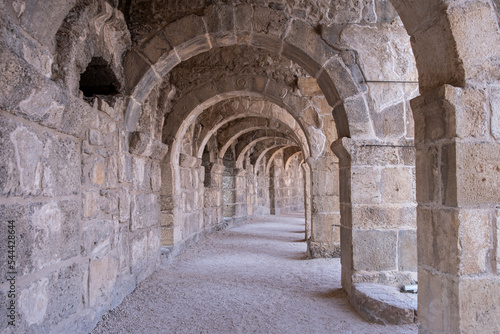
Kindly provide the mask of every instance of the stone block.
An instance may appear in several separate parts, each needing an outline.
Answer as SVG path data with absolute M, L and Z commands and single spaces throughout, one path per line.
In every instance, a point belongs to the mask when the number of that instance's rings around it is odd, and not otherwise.
M 161 142 L 153 139 L 152 141 L 151 154 L 151 158 L 155 160 L 162 161 L 168 152 L 168 145 L 164 144 Z
M 125 225 L 120 225 L 115 231 L 115 247 L 117 255 L 120 275 L 126 275 L 130 274 L 130 252 L 129 231 L 129 227 Z
M 382 196 L 380 188 L 381 184 L 381 172 L 379 169 L 371 167 L 352 167 L 351 172 L 351 202 L 354 204 L 376 204 L 381 202 Z
M 164 30 L 165 35 L 172 45 L 175 47 L 194 39 L 197 37 L 206 33 L 205 24 L 202 18 L 198 16 L 194 15 L 188 15 L 168 25 Z
M 83 256 L 90 257 L 94 259 L 101 259 L 109 254 L 114 245 L 114 239 L 115 225 L 113 221 L 109 220 L 102 220 L 84 224 L 82 230 L 82 234 L 81 251 Z
M 248 33 L 252 31 L 252 25 L 253 9 L 251 4 L 242 4 L 234 7 L 234 16 L 235 28 L 239 36 L 243 34 L 242 33 L 246 32 Z
M 172 46 L 168 41 L 163 31 L 159 31 L 151 38 L 140 45 L 139 49 L 142 54 L 148 59 L 151 64 L 155 64 L 159 58 L 168 53 L 172 50 Z
M 131 206 L 131 223 L 130 227 L 132 231 L 149 227 L 156 226 L 160 226 L 160 207 L 159 196 L 154 194 L 139 194 L 135 195 Z
M 16 247 L 17 259 L 16 268 L 18 273 L 29 274 L 79 255 L 79 227 L 78 223 L 79 217 L 79 206 L 77 201 L 66 201 L 55 201 L 43 203 L 31 203 L 24 205 L 13 204 L 0 206 L 0 217 L 5 224 L 1 224 L 2 236 L 9 236 L 7 221 L 13 221 L 16 238 Z M 6 256 L 0 263 L 2 264 L 0 282 L 4 282 L 8 268 Z M 0 250 L 7 254 L 8 242 L 2 242 L 0 246 Z
M 222 5 L 218 6 L 210 6 L 205 9 L 204 16 L 207 27 L 209 33 L 216 34 L 221 32 L 225 32 L 230 31 L 234 29 L 234 19 L 233 6 L 227 5 Z
M 397 167 L 393 168 L 383 168 L 381 171 L 381 198 L 383 203 L 410 203 L 414 202 L 414 181 L 413 168 L 409 167 Z
M 174 215 L 170 213 L 162 212 L 161 215 L 161 226 L 164 227 L 170 227 L 174 225 Z
M 322 95 L 322 93 L 321 88 L 320 88 L 316 79 L 311 77 L 300 77 L 302 78 L 298 78 L 298 86 L 303 96 L 311 96 L 309 97 Z M 324 109 L 327 109 L 326 105 Z
M 459 311 L 460 299 L 459 301 L 458 283 L 454 282 L 444 275 L 440 276 L 429 272 L 425 270 L 419 270 L 418 277 L 419 286 L 424 286 L 426 289 L 419 289 L 418 298 L 418 319 L 421 327 L 432 333 L 455 333 L 459 332 L 458 327 L 460 323 L 459 316 Z M 452 328 L 448 327 L 446 323 L 456 326 Z
M 116 257 L 111 254 L 101 259 L 95 259 L 90 261 L 89 268 L 89 307 L 107 307 L 110 302 L 111 295 L 113 292 L 118 272 L 118 261 Z
M 455 117 L 456 135 L 460 138 L 467 138 L 471 137 L 480 138 L 485 138 L 489 132 L 487 118 L 488 117 L 487 112 L 485 92 L 483 90 L 471 89 L 462 89 L 456 92 L 459 93 L 456 101 L 451 101 L 455 106 Z M 454 118 L 450 117 L 450 121 Z
M 81 179 L 81 170 L 80 147 L 77 141 L 69 137 L 57 136 L 48 136 L 46 140 L 43 152 L 44 162 L 42 185 L 44 190 L 43 192 L 45 196 L 63 196 L 76 195 L 80 187 Z
M 355 227 L 361 229 L 383 229 L 387 228 L 392 229 L 397 229 L 402 227 L 406 227 L 416 228 L 416 210 L 414 205 L 410 206 L 392 205 L 352 205 L 352 222 Z
M 312 199 L 312 212 L 315 213 L 339 212 L 340 208 L 339 205 L 339 197 L 337 196 L 328 196 L 324 195 L 326 196 L 313 196 Z
M 90 144 L 93 145 L 97 145 L 99 146 L 103 144 L 102 136 L 100 132 L 99 131 L 94 129 L 90 129 L 88 135 L 88 139 Z
M 82 287 L 83 275 L 83 269 L 79 266 L 74 264 L 67 267 L 63 267 L 57 271 L 48 273 L 47 275 L 19 289 L 18 310 L 20 316 L 17 323 L 19 327 L 26 326 L 24 333 L 43 333 L 48 332 L 54 325 L 79 311 L 82 306 L 82 299 L 83 291 Z
M 146 261 L 148 254 L 148 236 L 147 232 L 142 232 L 134 237 L 131 242 L 130 250 L 131 252 L 131 269 L 133 273 L 136 273 L 142 268 L 146 265 Z
M 161 245 L 164 246 L 169 246 L 174 245 L 174 228 L 172 227 L 162 227 L 161 230 Z
M 377 271 L 388 270 L 393 270 L 397 268 L 397 240 L 398 238 L 397 231 L 391 230 L 367 230 L 353 230 L 352 235 L 353 261 L 353 268 L 356 270 Z
M 313 171 L 312 178 L 312 195 L 317 197 L 317 195 L 321 196 L 325 195 L 334 196 L 338 195 L 339 191 L 339 178 L 338 171 Z
M 348 118 L 348 122 L 351 136 L 369 137 L 373 137 L 373 131 L 370 116 L 369 107 L 365 95 L 360 94 L 349 98 L 344 101 L 343 107 L 346 114 Z
M 495 65 L 496 60 L 496 56 L 500 50 L 500 39 L 498 33 L 491 27 L 496 27 L 497 21 L 496 6 L 493 11 L 490 4 L 479 1 L 473 2 L 458 3 L 447 10 L 446 19 L 454 36 L 462 36 L 462 38 L 456 38 L 455 45 L 460 56 L 460 61 L 463 68 L 465 78 L 476 78 L 486 82 L 500 75 L 498 69 Z M 469 46 L 477 41 L 479 35 L 483 44 L 479 47 L 473 48 Z M 478 22 L 475 24 L 470 25 L 470 22 Z
M 152 139 L 150 134 L 148 133 L 137 131 L 135 131 L 129 134 L 129 152 L 132 154 L 148 156 L 150 152 Z
M 458 274 L 460 265 L 459 233 L 460 223 L 456 210 L 450 209 L 446 210 L 442 209 L 440 211 L 419 207 L 417 208 L 418 222 L 418 256 L 419 266 L 430 266 L 441 272 L 451 274 Z
M 124 189 L 120 192 L 119 197 L 118 206 L 119 214 L 119 218 L 120 222 L 125 222 L 129 220 L 130 218 L 131 211 L 130 200 L 130 195 L 127 189 Z
M 283 50 L 283 55 L 288 58 L 297 63 L 307 71 L 311 76 L 315 77 L 322 67 L 329 59 L 335 55 L 335 51 L 328 46 L 314 30 L 313 28 L 304 22 L 299 20 L 295 20 L 285 40 L 285 44 Z
M 140 157 L 132 157 L 132 182 L 134 189 L 139 190 L 146 191 L 150 191 L 152 183 L 151 182 L 151 163 L 148 159 Z
M 91 191 L 85 191 L 82 196 L 83 198 L 83 218 L 86 219 L 91 219 L 96 218 L 100 211 L 100 197 L 99 192 L 90 190 Z
M 405 134 L 405 127 L 406 129 L 405 118 L 401 116 L 405 113 L 405 101 L 386 108 L 379 112 L 372 113 L 372 118 L 376 135 L 380 138 L 402 138 Z
M 275 11 L 268 7 L 258 6 L 254 6 L 253 25 L 253 29 L 254 33 L 264 34 L 269 36 L 273 36 L 276 44 L 277 40 L 282 37 L 285 31 L 288 26 L 288 19 L 286 14 L 282 11 Z
M 495 185 L 500 178 L 500 163 L 497 158 L 500 154 L 500 145 L 491 143 L 457 143 L 454 148 L 452 145 L 445 153 L 443 148 L 443 159 L 447 159 L 447 162 L 443 160 L 443 165 L 448 167 L 447 176 L 443 173 L 443 180 L 450 180 L 444 185 L 446 195 L 445 204 L 473 205 L 490 204 L 495 204 L 500 202 L 500 189 Z M 457 171 L 454 173 L 454 165 Z
M 106 170 L 105 163 L 104 159 L 100 158 L 96 158 L 93 162 L 89 175 L 91 184 L 98 187 L 101 187 L 105 185 L 106 177 Z
M 439 175 L 440 168 L 439 167 L 439 151 L 437 147 L 431 147 L 423 147 L 418 149 L 416 153 L 416 160 L 418 165 L 416 167 L 416 198 L 419 203 L 438 203 L 441 193 Z
M 460 309 L 460 330 L 465 333 L 494 333 L 500 331 L 500 310 L 498 306 L 498 300 L 500 300 L 500 284 L 497 280 L 485 278 L 462 278 L 459 283 Z
M 386 325 L 390 324 L 394 325 L 411 324 L 416 323 L 417 303 L 417 296 L 410 294 L 402 294 L 398 288 L 377 284 L 355 284 L 350 299 L 351 303 L 358 312 L 368 321 Z
M 152 83 L 154 81 L 155 77 L 154 73 L 151 70 L 150 64 L 146 61 L 135 51 L 131 51 L 126 54 L 123 67 L 124 67 L 125 82 L 127 82 L 126 90 L 129 94 L 133 91 L 137 93 L 133 96 L 139 101 L 141 101 L 143 96 L 147 95 L 146 93 L 150 89 L 146 89 L 147 85 Z M 146 73 L 150 73 L 146 79 L 145 77 Z
M 459 214 L 458 218 L 460 221 L 460 238 L 461 254 L 460 259 L 461 273 L 465 275 L 477 275 L 486 273 L 490 271 L 490 252 L 493 247 L 492 241 L 493 239 L 490 212 L 486 211 L 472 209 L 468 210 L 462 209 Z
M 119 182 L 118 173 L 118 156 L 113 154 L 106 159 L 106 169 L 107 167 L 106 176 L 106 183 L 108 188 L 117 188 Z
M 0 149 L 3 157 L 0 162 L 0 194 L 3 196 L 35 196 L 41 194 L 42 190 L 43 166 L 43 153 L 44 143 L 43 138 L 36 133 L 33 129 L 25 126 L 21 123 L 12 121 L 0 115 L 0 126 L 2 130 L 0 134 Z
M 265 49 L 271 52 L 274 52 L 279 53 L 281 49 L 282 45 L 282 40 L 277 38 L 276 36 L 262 34 L 258 34 L 254 33 L 251 37 L 251 45 L 256 47 Z
M 131 161 L 132 159 L 130 155 L 126 154 L 121 154 L 118 159 L 118 178 L 119 182 L 123 183 L 132 181 L 131 180 L 132 172 Z
M 317 242 L 328 244 L 332 243 L 334 241 L 333 236 L 334 238 L 334 226 L 339 224 L 339 213 L 316 213 L 311 215 L 312 235 L 312 241 Z
M 193 180 L 192 169 L 182 168 L 181 167 L 180 172 L 181 188 L 189 190 L 190 189 L 194 189 L 193 184 Z
M 398 238 L 398 258 L 399 262 L 398 269 L 401 271 L 417 271 L 417 235 L 416 230 L 400 230 Z
M 336 56 L 331 59 L 324 67 L 323 72 L 318 80 L 323 81 L 322 76 L 327 74 L 331 81 L 334 84 L 341 99 L 344 100 L 349 97 L 355 96 L 362 91 L 357 84 L 351 74 L 349 70 L 342 60 L 341 56 Z
M 161 168 L 160 163 L 156 162 L 152 162 L 151 165 L 151 175 L 150 180 L 151 184 L 151 188 L 153 192 L 157 192 L 160 191 L 161 187 Z

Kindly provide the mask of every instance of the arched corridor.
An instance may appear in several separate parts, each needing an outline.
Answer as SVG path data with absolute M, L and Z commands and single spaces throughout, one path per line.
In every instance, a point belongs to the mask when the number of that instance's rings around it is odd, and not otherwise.
M 407 333 L 417 333 L 417 325 L 379 325 L 371 324 L 361 318 L 350 305 L 347 296 L 340 286 L 340 259 L 321 259 L 307 260 L 303 213 L 293 213 L 284 215 L 259 217 L 241 226 L 214 233 L 187 249 L 169 265 L 157 272 L 141 283 L 135 291 L 117 308 L 104 317 L 91 334 L 118 333 L 280 333 L 286 334 L 303 333 L 354 333 L 358 334 Z
M 246 221 L 303 210 L 307 261 L 295 260 L 302 265 L 338 261 L 341 287 L 353 308 L 372 321 L 376 313 L 398 321 L 400 313 L 385 312 L 362 291 L 393 291 L 418 280 L 418 332 L 423 333 L 500 333 L 500 9 L 498 0 L 53 0 L 4 0 L 0 2 L 0 310 L 0 333 L 89 333 L 107 311 L 112 310 L 160 268 L 165 255 L 174 259 L 198 243 Z M 337 275 L 328 282 L 338 287 Z

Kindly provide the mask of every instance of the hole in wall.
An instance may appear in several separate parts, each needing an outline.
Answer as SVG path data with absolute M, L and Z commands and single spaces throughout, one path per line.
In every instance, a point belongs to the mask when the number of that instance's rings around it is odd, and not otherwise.
M 95 95 L 114 95 L 118 93 L 121 86 L 108 63 L 102 57 L 94 57 L 80 77 L 80 89 L 83 93 L 84 97 L 91 97 Z

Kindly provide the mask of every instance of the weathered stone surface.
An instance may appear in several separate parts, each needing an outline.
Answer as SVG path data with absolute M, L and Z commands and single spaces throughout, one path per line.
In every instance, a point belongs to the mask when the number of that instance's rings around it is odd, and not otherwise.
M 366 319 L 371 322 L 387 325 L 411 324 L 417 321 L 417 296 L 412 294 L 405 294 L 400 292 L 398 288 L 377 284 L 355 284 L 353 290 L 354 290 L 350 298 L 351 303 L 360 314 Z
M 417 215 L 420 217 L 418 223 L 419 242 L 418 245 L 418 256 L 419 265 L 428 265 L 444 273 L 457 274 L 460 266 L 459 247 L 459 229 L 460 221 L 458 218 L 458 213 L 454 210 L 450 209 L 441 211 L 421 208 L 417 208 Z
M 113 255 L 109 255 L 103 258 L 91 260 L 89 266 L 89 306 L 94 307 L 104 306 L 110 302 L 111 295 L 114 289 L 118 270 L 118 260 Z
M 20 328 L 26 333 L 43 333 L 48 332 L 60 322 L 75 314 L 81 309 L 82 305 L 83 286 L 82 285 L 85 270 L 82 265 L 73 264 L 49 273 L 48 275 L 20 288 L 18 303 Z
M 459 215 L 461 225 L 460 232 L 461 258 L 461 273 L 468 275 L 481 274 L 489 272 L 491 264 L 490 262 L 491 250 L 493 247 L 491 240 L 493 239 L 491 222 L 492 224 L 491 214 L 488 212 L 479 212 L 467 210 L 462 210 Z
M 70 137 L 56 136 L 46 136 L 46 139 L 43 152 L 44 163 L 42 184 L 44 195 L 49 196 L 53 196 L 76 195 L 80 187 L 81 163 L 79 152 L 80 148 L 79 143 Z M 96 167 L 93 181 L 101 186 L 104 182 L 103 175 L 104 170 Z
M 43 138 L 32 129 L 22 124 L 0 116 L 0 123 L 2 130 L 0 134 L 0 150 L 4 157 L 0 163 L 0 188 L 2 196 L 22 196 L 39 195 L 42 191 L 43 165 L 43 149 L 44 145 Z
M 395 168 L 384 168 L 381 172 L 381 200 L 385 203 L 409 203 L 413 202 L 415 190 L 414 191 L 413 168 L 409 167 L 397 167 Z
M 33 273 L 50 266 L 78 255 L 79 251 L 79 226 L 75 223 L 78 219 L 78 203 L 74 201 L 55 201 L 46 203 L 32 203 L 21 205 L 0 205 L 0 216 L 3 222 L 2 229 L 4 237 L 9 235 L 7 222 L 12 220 L 17 240 L 16 246 L 17 260 L 16 268 L 19 273 Z M 4 281 L 8 270 L 7 257 L 2 260 L 2 281 Z M 8 243 L 4 241 L 0 248 L 7 254 Z
M 358 230 L 353 230 L 353 265 L 355 270 L 377 271 L 388 270 L 392 270 L 397 268 L 396 258 L 397 250 L 397 231 L 384 231 L 370 230 L 366 231 Z
M 400 230 L 398 237 L 398 259 L 399 263 L 397 268 L 402 271 L 410 271 L 417 272 L 417 237 L 416 230 Z
M 82 230 L 82 243 L 81 247 L 82 255 L 97 259 L 101 259 L 108 255 L 114 245 L 114 239 L 115 225 L 113 221 L 109 220 L 102 220 L 98 221 L 86 223 Z
M 311 76 L 315 76 L 328 59 L 335 55 L 335 51 L 330 48 L 315 32 L 312 27 L 298 20 L 292 23 L 291 30 L 285 40 L 286 44 L 284 45 L 283 54 L 288 58 L 296 62 L 304 68 Z
M 499 203 L 500 199 L 500 192 L 494 180 L 497 180 L 500 175 L 500 165 L 496 158 L 500 153 L 500 145 L 483 143 L 484 144 L 462 143 L 451 146 L 442 155 L 443 165 L 447 164 L 446 159 L 451 163 L 458 161 L 462 162 L 461 168 L 457 168 L 456 177 L 450 171 L 448 175 L 449 179 L 445 179 L 443 174 L 445 197 L 446 203 L 458 203 L 463 205 Z M 457 181 L 452 181 L 454 176 Z M 465 171 L 475 171 L 473 173 Z
M 363 229 L 381 229 L 386 228 L 395 229 L 403 227 L 416 227 L 416 210 L 414 206 L 388 205 L 356 205 L 352 207 L 352 219 L 356 226 Z
M 153 194 L 149 194 L 145 195 L 140 194 L 134 196 L 131 206 L 131 224 L 130 226 L 132 231 L 139 229 L 155 226 L 160 226 L 160 209 L 159 196 Z
M 497 321 L 500 315 L 500 311 L 497 306 L 497 301 L 500 297 L 500 287 L 498 282 L 492 280 L 477 278 L 463 278 L 459 284 L 458 292 L 460 295 L 460 314 L 461 319 L 460 326 L 462 330 L 472 332 L 477 331 L 481 332 L 496 331 L 500 330 L 500 326 Z

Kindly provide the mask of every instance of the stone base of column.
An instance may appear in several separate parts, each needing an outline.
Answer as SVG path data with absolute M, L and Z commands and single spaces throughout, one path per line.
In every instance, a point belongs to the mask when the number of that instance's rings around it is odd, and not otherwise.
M 307 250 L 309 258 L 340 258 L 340 243 L 336 243 L 330 244 L 310 241 L 312 240 L 308 238 L 307 242 L 308 250 Z

